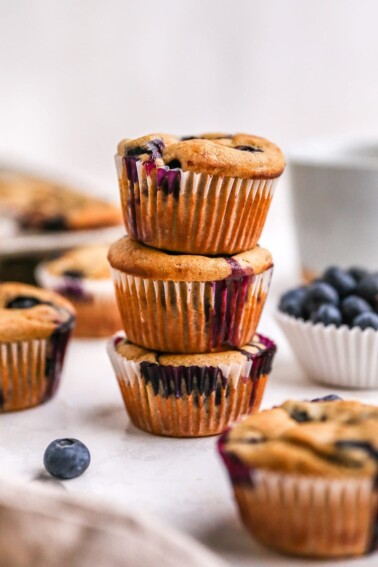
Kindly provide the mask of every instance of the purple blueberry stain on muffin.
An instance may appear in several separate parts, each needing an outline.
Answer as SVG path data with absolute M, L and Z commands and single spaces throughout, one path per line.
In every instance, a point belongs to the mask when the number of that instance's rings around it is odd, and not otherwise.
M 249 145 L 237 145 L 239 146 L 234 146 L 234 149 L 241 151 L 249 152 L 253 153 L 260 152 L 262 153 L 263 151 L 264 150 L 255 146 Z
M 168 197 L 169 195 L 173 195 L 174 199 L 178 200 L 180 192 L 181 178 L 181 169 L 172 169 L 158 168 L 157 173 L 157 182 L 158 190 L 161 190 L 164 196 Z

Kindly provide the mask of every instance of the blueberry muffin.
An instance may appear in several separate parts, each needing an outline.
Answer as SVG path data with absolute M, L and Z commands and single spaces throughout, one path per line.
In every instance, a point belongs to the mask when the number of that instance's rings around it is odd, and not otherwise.
M 310 402 L 288 401 L 278 407 L 250 416 L 230 430 L 220 439 L 219 448 L 229 473 L 243 522 L 255 538 L 267 546 L 282 552 L 301 556 L 337 558 L 360 555 L 376 550 L 377 545 L 376 522 L 378 507 L 377 479 L 378 467 L 378 407 L 339 399 L 336 395 Z
M 82 337 L 107 337 L 119 330 L 122 326 L 110 273 L 109 265 L 107 261 L 108 246 L 102 245 L 96 245 L 85 247 L 77 248 L 67 252 L 57 259 L 50 261 L 44 262 L 38 266 L 35 274 L 38 282 L 42 287 L 53 290 L 68 298 L 74 306 L 77 314 L 77 319 L 75 331 L 75 336 Z
M 147 245 L 160 249 L 185 253 L 209 255 L 234 254 L 253 248 L 257 243 L 262 231 L 277 181 L 285 166 L 284 156 L 276 145 L 263 138 L 246 134 L 231 135 L 212 133 L 180 138 L 162 134 L 151 134 L 137 139 L 123 140 L 118 146 L 116 158 L 124 219 L 127 232 L 133 238 Z
M 268 290 L 272 271 L 272 257 L 268 251 L 260 247 L 231 257 L 211 257 L 173 254 L 147 247 L 125 236 L 110 247 L 108 256 L 112 270 L 117 299 L 125 331 L 130 341 L 146 348 L 163 352 L 202 353 L 222 350 L 224 346 L 239 347 L 249 342 L 255 333 Z
M 103 200 L 75 190 L 55 182 L 13 171 L 4 170 L 0 172 L 0 216 L 13 218 L 21 229 L 46 232 L 91 229 L 118 225 L 121 221 L 120 211 L 113 205 Z
M 70 302 L 55 293 L 24 284 L 9 282 L 11 283 L 0 283 L 0 412 L 4 412 L 24 409 L 41 404 L 51 398 L 58 387 L 67 344 L 75 321 L 75 312 Z
M 378 388 L 378 273 L 371 273 L 361 268 L 354 267 L 347 270 L 332 265 L 317 280 L 309 284 L 292 289 L 283 294 L 279 302 L 277 318 L 290 344 L 300 363 L 309 377 L 317 381 L 335 386 L 359 388 Z
M 131 343 L 122 335 L 117 335 L 108 343 L 108 351 L 121 391 L 127 411 L 133 424 L 141 429 L 151 433 L 176 437 L 192 437 L 218 434 L 242 415 L 256 411 L 259 407 L 276 348 L 271 340 L 260 335 L 255 335 L 250 343 L 241 348 L 214 353 L 198 354 L 169 354 L 148 350 Z

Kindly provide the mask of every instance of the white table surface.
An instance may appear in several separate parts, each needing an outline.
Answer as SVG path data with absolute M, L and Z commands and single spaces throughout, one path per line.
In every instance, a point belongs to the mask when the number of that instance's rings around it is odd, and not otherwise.
M 42 460 L 44 451 L 51 440 L 61 437 L 76 437 L 86 443 L 92 454 L 92 465 L 82 477 L 60 484 L 64 489 L 82 494 L 95 494 L 108 501 L 116 500 L 129 509 L 141 509 L 195 537 L 224 558 L 230 565 L 262 567 L 302 565 L 304 561 L 281 557 L 256 545 L 244 530 L 238 518 L 227 476 L 215 449 L 216 438 L 182 439 L 159 438 L 139 431 L 130 424 L 105 349 L 105 340 L 75 340 L 70 343 L 60 391 L 54 400 L 38 408 L 18 413 L 0 415 L 0 456 L 2 472 L 17 475 L 31 482 L 43 472 Z M 276 303 L 274 297 L 270 296 L 259 329 L 278 341 L 279 349 L 263 402 L 263 407 L 268 407 L 291 397 L 310 398 L 330 393 L 329 389 L 306 381 L 270 313 Z M 342 566 L 367 567 L 377 565 L 377 555 L 351 561 L 342 561 Z M 341 392 L 342 394 L 378 404 L 378 392 Z M 320 565 L 327 566 L 341 563 L 307 561 L 306 566 Z

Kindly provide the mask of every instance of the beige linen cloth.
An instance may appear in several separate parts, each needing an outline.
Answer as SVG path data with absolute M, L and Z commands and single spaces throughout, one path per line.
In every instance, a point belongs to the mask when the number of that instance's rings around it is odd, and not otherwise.
M 44 483 L 28 483 L 0 477 L 0 567 L 184 567 L 225 567 L 223 561 L 194 540 L 162 524 L 161 520 L 140 514 L 132 513 L 117 506 L 111 506 L 97 500 L 79 497 Z

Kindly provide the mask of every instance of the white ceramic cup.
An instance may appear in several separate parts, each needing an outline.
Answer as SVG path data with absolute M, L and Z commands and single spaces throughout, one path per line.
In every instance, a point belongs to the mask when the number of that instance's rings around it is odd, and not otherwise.
M 319 274 L 328 266 L 335 265 L 343 267 L 360 266 L 374 271 L 378 271 L 378 141 L 349 142 L 337 140 L 320 140 L 303 144 L 289 153 L 289 159 L 294 211 L 302 269 L 305 279 L 310 279 Z

